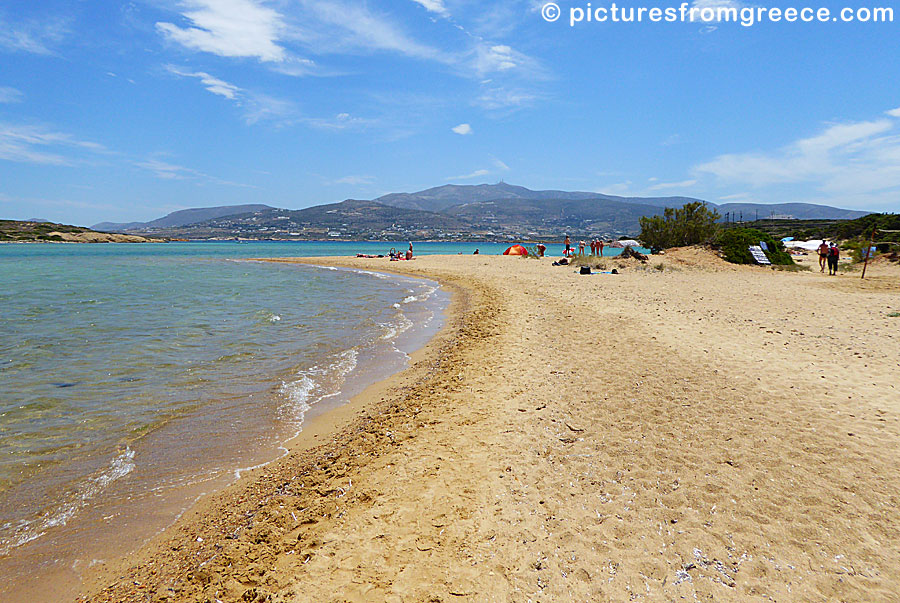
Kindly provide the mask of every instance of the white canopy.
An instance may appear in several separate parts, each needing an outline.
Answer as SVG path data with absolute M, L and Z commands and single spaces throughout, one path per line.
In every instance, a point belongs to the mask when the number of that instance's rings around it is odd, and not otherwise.
M 803 249 L 809 251 L 815 251 L 822 244 L 823 240 L 798 241 L 787 241 L 784 243 L 786 247 L 791 248 L 798 248 Z

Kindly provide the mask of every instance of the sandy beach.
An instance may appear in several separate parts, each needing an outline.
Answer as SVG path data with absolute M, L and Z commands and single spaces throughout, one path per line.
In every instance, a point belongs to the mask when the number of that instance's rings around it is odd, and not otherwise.
M 381 259 L 317 258 L 308 263 L 391 271 L 436 279 L 455 294 L 444 328 L 401 374 L 368 389 L 350 404 L 317 418 L 306 427 L 287 457 L 249 474 L 223 492 L 207 497 L 165 532 L 119 564 L 98 564 L 87 578 L 84 601 L 311 602 L 403 601 L 900 601 L 900 275 L 897 264 L 872 265 L 867 279 L 729 265 L 705 251 L 685 248 L 647 262 L 605 260 L 622 273 L 584 276 L 542 260 L 489 256 L 425 256 L 406 263 Z

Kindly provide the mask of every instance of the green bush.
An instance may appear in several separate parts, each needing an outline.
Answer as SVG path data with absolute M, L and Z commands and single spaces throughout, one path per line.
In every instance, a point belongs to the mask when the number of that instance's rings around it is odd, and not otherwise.
M 714 210 L 710 210 L 708 206 L 701 202 L 689 203 L 678 209 L 666 208 L 662 216 L 640 217 L 641 234 L 637 237 L 645 247 L 652 249 L 663 249 L 708 243 L 713 237 L 718 229 L 716 222 L 721 216 Z
M 758 245 L 764 241 L 769 250 L 764 252 L 766 256 L 773 265 L 794 265 L 793 259 L 784 249 L 783 243 L 767 234 L 755 229 L 736 228 L 722 229 L 718 234 L 714 242 L 721 250 L 726 261 L 737 264 L 754 264 L 755 260 L 749 250 L 749 246 Z

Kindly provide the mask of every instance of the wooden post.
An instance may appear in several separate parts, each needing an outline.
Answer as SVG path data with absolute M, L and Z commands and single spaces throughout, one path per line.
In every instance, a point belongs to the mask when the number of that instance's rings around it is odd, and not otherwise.
M 877 229 L 877 227 L 873 227 L 873 230 L 871 236 L 870 243 L 867 247 L 865 260 L 861 278 L 864 280 L 868 262 L 870 257 L 872 246 L 874 244 L 874 240 Z

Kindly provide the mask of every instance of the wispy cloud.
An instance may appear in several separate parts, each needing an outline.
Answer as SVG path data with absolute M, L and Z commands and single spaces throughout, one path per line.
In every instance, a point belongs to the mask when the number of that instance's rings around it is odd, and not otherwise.
M 372 186 L 376 180 L 373 176 L 355 175 L 350 175 L 328 182 L 328 184 L 335 185 L 367 186 Z
M 293 102 L 250 91 L 205 72 L 185 70 L 169 64 L 166 69 L 169 73 L 181 77 L 199 80 L 206 90 L 213 94 L 226 98 L 242 108 L 245 122 L 249 125 L 265 122 L 273 122 L 282 125 L 287 125 L 298 122 L 300 118 L 299 111 Z
M 236 100 L 238 96 L 242 91 L 241 88 L 210 75 L 204 72 L 192 72 L 182 70 L 172 65 L 167 65 L 166 69 L 171 73 L 179 76 L 199 79 L 206 89 L 210 92 L 224 97 L 230 100 Z
M 492 73 L 507 71 L 511 70 L 529 63 L 531 59 L 507 45 L 495 45 L 481 44 L 476 47 L 474 54 L 473 65 L 478 77 L 484 77 Z
M 510 169 L 506 163 L 495 157 L 492 157 L 492 162 L 497 169 L 501 171 L 509 171 Z
M 93 154 L 106 152 L 106 148 L 97 143 L 77 139 L 73 136 L 41 126 L 8 124 L 0 123 L 0 159 L 15 162 L 65 166 L 73 165 L 84 162 L 84 151 Z
M 457 134 L 464 136 L 473 134 L 473 130 L 470 124 L 464 123 L 452 128 L 452 131 Z
M 521 88 L 492 87 L 486 90 L 478 97 L 474 101 L 475 105 L 488 110 L 507 110 L 516 109 L 530 105 L 539 99 L 539 95 L 534 92 Z
M 895 136 L 880 136 L 893 128 L 894 122 L 886 120 L 832 125 L 816 136 L 799 140 L 777 151 L 722 155 L 695 167 L 694 171 L 699 174 L 709 174 L 726 181 L 741 182 L 757 186 L 785 183 L 810 182 L 835 183 L 841 176 L 849 173 L 862 174 L 877 171 L 896 169 L 900 174 L 900 165 L 886 165 L 884 161 L 900 148 L 900 140 Z
M 891 116 L 900 118 L 900 108 L 898 108 L 886 112 L 886 114 Z
M 466 180 L 471 180 L 481 178 L 492 175 L 498 175 L 510 170 L 509 166 L 504 162 L 498 158 L 493 156 L 489 156 L 491 168 L 486 168 L 478 169 L 468 174 L 446 178 L 447 181 Z
M 900 193 L 900 135 L 897 131 L 897 121 L 889 119 L 878 120 L 829 125 L 816 136 L 800 139 L 776 151 L 730 154 L 722 155 L 694 167 L 693 171 L 696 176 L 713 176 L 721 183 L 728 185 L 743 184 L 759 188 L 785 185 L 808 184 L 836 203 L 864 205 L 867 199 L 876 199 L 889 193 L 893 195 Z
M 302 118 L 300 121 L 318 129 L 338 131 L 357 129 L 362 129 L 377 125 L 376 120 L 354 116 L 348 113 L 341 113 L 329 118 Z
M 304 45 L 312 52 L 319 54 L 367 51 L 382 51 L 395 52 L 414 58 L 432 60 L 448 64 L 452 62 L 451 56 L 437 48 L 417 41 L 389 18 L 372 10 L 366 4 L 352 3 L 339 0 L 298 0 L 302 10 L 302 22 L 296 21 L 292 25 L 290 37 Z
M 10 24 L 0 15 L 0 50 L 12 52 L 23 52 L 42 55 L 54 55 L 54 47 L 64 40 L 69 33 L 69 26 L 66 20 L 55 18 L 48 18 L 37 21 L 32 21 Z
M 646 190 L 651 191 L 659 191 L 675 189 L 683 189 L 693 187 L 698 183 L 698 179 L 689 179 L 678 182 L 661 182 L 651 186 Z
M 412 1 L 424 7 L 428 11 L 443 17 L 449 17 L 450 13 L 446 7 L 443 0 L 414 0 Z
M 185 0 L 182 15 L 191 24 L 185 27 L 167 22 L 157 22 L 156 27 L 166 38 L 187 48 L 227 57 L 255 58 L 264 62 L 282 62 L 288 55 L 279 42 L 285 28 L 283 15 L 255 0 Z
M 25 97 L 24 93 L 14 88 L 0 86 L 0 103 L 4 103 L 9 104 L 22 102 Z
M 480 169 L 468 174 L 452 177 L 447 178 L 446 181 L 469 180 L 476 179 L 484 177 L 490 175 L 492 171 L 485 169 Z
M 165 180 L 177 180 L 192 181 L 203 184 L 207 183 L 220 185 L 253 188 L 253 186 L 221 179 L 217 177 L 209 175 L 197 170 L 179 165 L 174 164 L 154 158 L 151 158 L 146 160 L 133 162 L 134 165 L 145 170 L 152 172 L 157 178 Z

